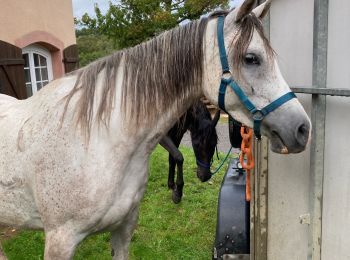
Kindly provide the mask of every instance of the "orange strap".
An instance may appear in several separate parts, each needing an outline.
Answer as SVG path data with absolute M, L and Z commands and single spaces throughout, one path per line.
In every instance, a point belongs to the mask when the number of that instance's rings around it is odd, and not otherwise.
M 242 168 L 246 170 L 246 200 L 249 202 L 251 199 L 250 174 L 250 170 L 254 168 L 254 162 L 252 144 L 253 134 L 253 130 L 250 128 L 243 126 L 242 126 L 240 131 L 242 138 L 240 161 Z

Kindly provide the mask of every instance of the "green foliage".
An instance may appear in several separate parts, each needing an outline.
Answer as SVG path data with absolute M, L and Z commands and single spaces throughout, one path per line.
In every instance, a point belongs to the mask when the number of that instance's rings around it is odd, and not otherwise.
M 107 56 L 113 52 L 116 48 L 112 40 L 110 40 L 107 36 L 103 35 L 99 35 L 83 28 L 82 30 L 77 30 L 76 35 L 77 33 L 77 42 L 79 54 L 79 62 L 81 67 L 82 67 L 95 60 L 101 57 Z
M 95 8 L 96 18 L 92 18 L 88 14 L 84 14 L 80 21 L 76 21 L 79 25 L 107 36 L 115 41 L 120 48 L 133 46 L 155 36 L 164 31 L 172 28 L 184 21 L 196 19 L 218 7 L 227 8 L 229 0 L 213 0 L 209 1 L 197 0 L 121 0 L 114 3 L 110 2 L 109 8 L 106 14 L 103 14 L 96 3 Z
M 171 192 L 167 187 L 167 152 L 159 146 L 151 155 L 149 180 L 145 196 L 141 204 L 139 221 L 131 242 L 129 257 L 132 260 L 145 259 L 143 260 L 164 259 L 171 260 L 184 259 L 199 260 L 211 258 L 213 241 L 215 237 L 216 214 L 217 208 L 217 200 L 220 184 L 224 173 L 225 167 L 212 178 L 210 182 L 202 183 L 197 179 L 195 172 L 196 166 L 195 159 L 192 149 L 181 147 L 185 159 L 184 168 L 184 177 L 185 183 L 183 200 L 180 204 L 174 205 L 171 199 Z M 25 259 L 30 260 L 42 259 L 44 250 L 44 237 L 43 232 L 33 231 L 23 231 L 8 241 L 2 241 L 3 249 L 9 260 Z M 109 240 L 111 236 L 107 233 L 91 236 L 82 242 L 77 250 L 74 259 L 79 260 L 111 259 Z M 215 161 L 215 166 L 219 165 L 219 161 Z

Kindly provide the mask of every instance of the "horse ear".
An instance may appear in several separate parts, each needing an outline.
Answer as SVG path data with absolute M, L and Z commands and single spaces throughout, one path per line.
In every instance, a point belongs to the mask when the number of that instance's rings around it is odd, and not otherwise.
M 221 112 L 219 109 L 214 116 L 213 120 L 212 121 L 212 126 L 215 127 L 216 127 L 217 124 L 220 118 L 220 114 Z
M 259 19 L 263 19 L 268 12 L 270 8 L 272 0 L 266 0 L 265 2 L 254 9 L 253 12 Z
M 254 7 L 256 0 L 244 0 L 244 1 L 241 6 L 238 7 L 233 10 L 232 13 L 235 22 L 240 22 L 242 19 L 243 18 L 250 13 L 251 13 Z

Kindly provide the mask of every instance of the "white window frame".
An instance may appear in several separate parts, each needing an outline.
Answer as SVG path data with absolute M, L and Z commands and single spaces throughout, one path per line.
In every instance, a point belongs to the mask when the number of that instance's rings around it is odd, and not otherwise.
M 36 74 L 35 76 L 34 54 L 38 54 L 46 58 L 48 74 L 48 80 L 49 82 L 53 80 L 52 62 L 51 53 L 47 50 L 41 46 L 36 44 L 32 44 L 22 49 L 22 54 L 28 54 L 29 60 L 29 64 L 31 80 L 32 90 L 33 95 L 37 92 L 38 92 L 37 85 Z

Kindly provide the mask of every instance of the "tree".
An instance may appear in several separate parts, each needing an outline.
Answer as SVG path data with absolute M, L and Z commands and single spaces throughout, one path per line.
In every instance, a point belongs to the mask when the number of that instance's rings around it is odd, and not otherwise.
M 82 67 L 95 60 L 101 57 L 103 57 L 113 53 L 114 50 L 117 49 L 112 40 L 107 38 L 107 36 L 103 35 L 99 35 L 99 34 L 86 28 L 76 29 L 77 42 L 79 54 L 79 62 L 81 67 Z
M 121 0 L 115 3 L 110 2 L 108 11 L 103 15 L 97 4 L 95 6 L 96 18 L 92 18 L 88 14 L 84 14 L 82 18 L 79 22 L 80 25 L 90 30 L 104 35 L 113 40 L 116 46 L 123 48 L 133 46 L 153 37 L 166 30 L 170 29 L 187 20 L 194 20 L 218 7 L 224 8 L 228 6 L 229 0 Z

